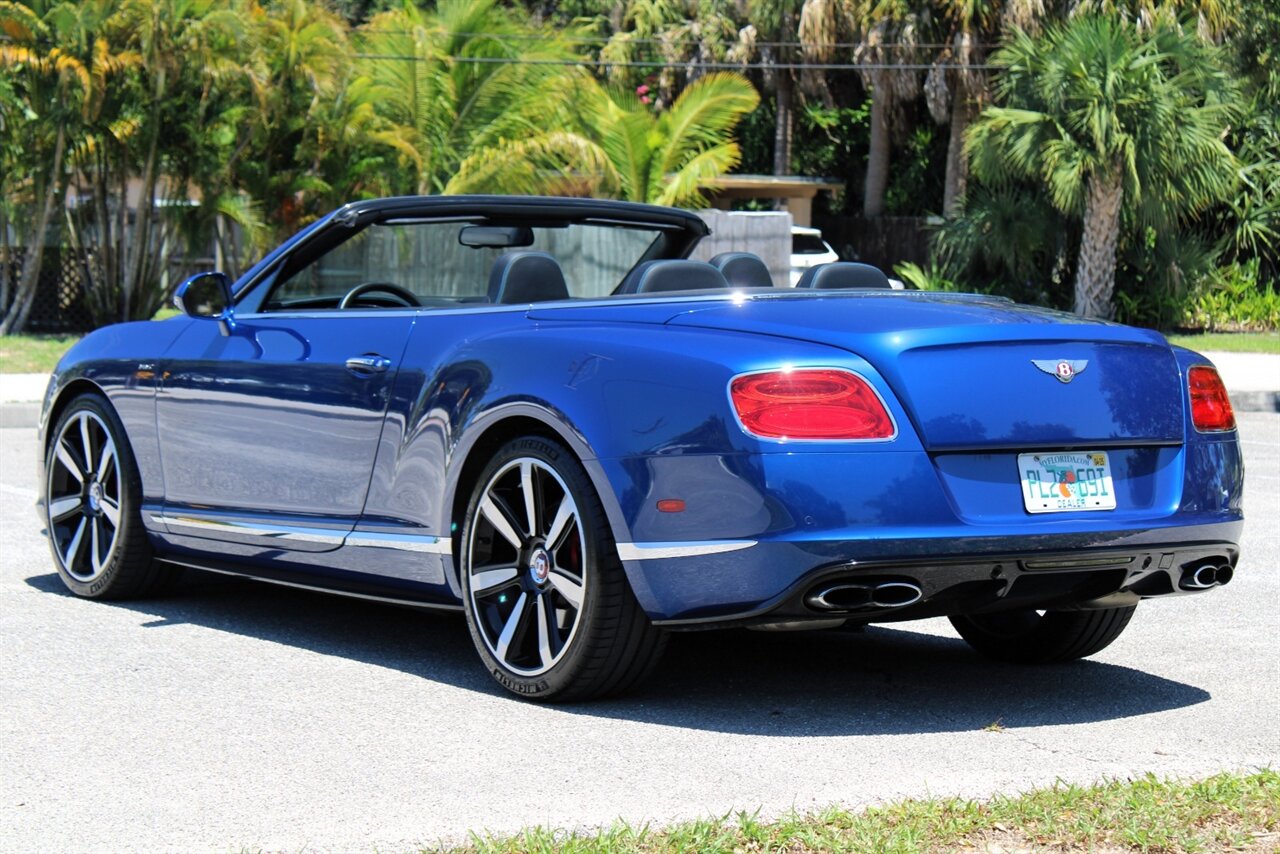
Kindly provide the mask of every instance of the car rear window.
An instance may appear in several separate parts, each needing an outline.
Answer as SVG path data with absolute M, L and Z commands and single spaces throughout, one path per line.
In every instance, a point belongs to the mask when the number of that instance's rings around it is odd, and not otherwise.
M 832 251 L 820 236 L 808 234 L 792 234 L 792 254 L 824 254 Z

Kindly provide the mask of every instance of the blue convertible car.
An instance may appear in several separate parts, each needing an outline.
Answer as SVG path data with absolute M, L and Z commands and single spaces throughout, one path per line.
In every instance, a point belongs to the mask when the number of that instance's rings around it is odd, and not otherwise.
M 1228 582 L 1238 561 L 1243 465 L 1231 406 L 1214 367 L 1155 333 L 980 296 L 891 290 L 879 269 L 840 262 L 812 268 L 795 288 L 774 288 L 763 262 L 745 252 L 687 261 L 708 227 L 690 212 L 620 202 L 504 197 L 394 198 L 346 205 L 291 239 L 233 283 L 217 272 L 193 277 L 178 292 L 182 318 L 111 326 L 88 336 L 64 357 L 49 385 L 42 418 L 43 511 L 57 571 L 72 592 L 97 599 L 153 594 L 178 566 L 464 613 L 483 664 L 506 689 L 529 698 L 567 700 L 614 694 L 634 686 L 656 663 L 668 631 L 736 626 L 805 630 L 947 615 L 973 648 L 1004 661 L 1053 662 L 1095 654 L 1121 634 L 1139 601 L 1199 592 Z

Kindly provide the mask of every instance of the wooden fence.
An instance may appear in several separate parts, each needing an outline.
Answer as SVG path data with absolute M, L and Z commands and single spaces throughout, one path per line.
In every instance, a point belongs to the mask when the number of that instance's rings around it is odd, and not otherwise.
M 892 276 L 895 264 L 909 262 L 924 265 L 929 259 L 930 232 L 927 227 L 929 220 L 915 217 L 881 217 L 870 219 L 854 216 L 815 217 L 814 226 L 822 230 L 824 238 L 844 260 L 859 261 L 877 266 Z
M 691 257 L 696 260 L 708 260 L 717 254 L 730 251 L 750 252 L 760 257 L 768 267 L 776 288 L 789 285 L 792 216 L 785 212 L 750 213 L 703 210 L 696 213 L 708 224 L 712 233 L 698 245 Z

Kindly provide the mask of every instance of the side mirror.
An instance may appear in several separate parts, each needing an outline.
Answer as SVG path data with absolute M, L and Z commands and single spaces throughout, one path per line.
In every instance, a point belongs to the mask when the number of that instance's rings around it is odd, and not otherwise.
M 180 285 L 175 294 L 174 301 L 177 307 L 190 317 L 218 320 L 221 333 L 226 336 L 235 328 L 230 280 L 223 272 L 207 272 L 192 276 Z

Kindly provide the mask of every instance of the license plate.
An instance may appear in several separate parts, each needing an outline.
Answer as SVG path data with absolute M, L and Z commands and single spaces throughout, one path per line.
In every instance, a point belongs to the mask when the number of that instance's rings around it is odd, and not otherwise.
M 1025 509 L 1031 513 L 1045 513 L 1116 509 L 1116 501 L 1109 461 L 1106 452 L 1057 452 L 1017 455 Z

